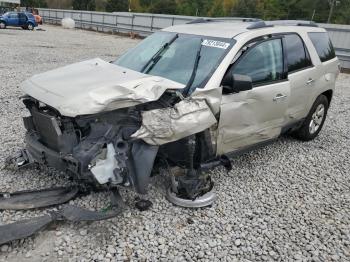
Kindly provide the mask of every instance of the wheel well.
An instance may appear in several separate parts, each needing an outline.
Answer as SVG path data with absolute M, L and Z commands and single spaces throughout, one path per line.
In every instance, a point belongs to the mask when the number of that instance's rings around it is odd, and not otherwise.
M 322 93 L 323 96 L 324 94 L 327 98 L 328 102 L 329 105 L 330 103 L 332 98 L 333 92 L 332 90 L 328 90 Z

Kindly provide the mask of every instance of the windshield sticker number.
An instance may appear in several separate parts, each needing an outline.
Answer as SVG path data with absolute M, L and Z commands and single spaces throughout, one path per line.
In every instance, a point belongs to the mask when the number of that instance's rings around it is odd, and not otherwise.
M 230 43 L 224 42 L 214 40 L 210 40 L 207 39 L 203 40 L 202 45 L 205 46 L 219 48 L 223 49 L 227 49 L 230 45 Z

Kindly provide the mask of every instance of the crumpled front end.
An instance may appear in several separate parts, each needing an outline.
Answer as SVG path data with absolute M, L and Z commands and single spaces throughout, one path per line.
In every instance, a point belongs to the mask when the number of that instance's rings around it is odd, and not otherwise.
M 140 126 L 141 122 L 140 113 L 135 108 L 123 109 L 95 115 L 72 118 L 63 116 L 53 109 L 28 96 L 23 101 L 30 112 L 30 116 L 24 118 L 24 123 L 27 130 L 26 137 L 26 148 L 30 159 L 35 162 L 52 167 L 71 174 L 73 178 L 84 183 L 96 185 L 118 185 L 133 186 L 138 193 L 145 193 L 155 157 L 158 150 L 157 146 L 149 145 L 141 140 L 130 140 L 132 135 Z
M 203 165 L 210 168 L 213 164 L 204 164 L 215 159 L 216 134 L 217 120 L 206 97 L 183 97 L 184 85 L 161 77 L 147 75 L 105 62 L 99 58 L 60 68 L 34 76 L 22 84 L 22 89 L 27 95 L 22 99 L 31 115 L 23 119 L 27 131 L 25 157 L 29 162 L 34 162 L 64 171 L 83 184 L 88 184 L 99 187 L 131 186 L 139 193 L 146 193 L 153 166 L 164 167 L 168 170 L 174 167 L 179 167 L 187 174 L 180 184 L 185 191 L 181 194 L 192 199 L 211 189 L 212 183 L 201 175 Z M 214 165 L 222 163 L 216 159 Z
M 200 163 L 213 157 L 214 153 L 212 140 L 209 131 L 217 122 L 205 100 L 188 98 L 184 100 L 178 100 L 176 92 L 172 92 L 160 101 L 143 105 L 119 109 L 98 114 L 70 117 L 64 116 L 51 107 L 29 96 L 22 100 L 30 112 L 30 116 L 24 117 L 24 123 L 27 130 L 26 137 L 26 150 L 31 161 L 52 167 L 70 174 L 75 179 L 84 183 L 102 186 L 133 186 L 138 193 L 146 193 L 148 183 L 156 158 L 168 162 L 174 166 L 179 166 L 183 168 L 197 168 Z M 193 165 L 193 156 L 189 155 L 188 143 L 192 143 L 193 139 L 198 146 L 195 167 Z

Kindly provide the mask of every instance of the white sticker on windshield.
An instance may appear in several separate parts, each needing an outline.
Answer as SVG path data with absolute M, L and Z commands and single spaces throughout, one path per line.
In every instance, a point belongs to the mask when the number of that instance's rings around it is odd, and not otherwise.
M 224 42 L 213 40 L 205 39 L 204 41 L 203 39 L 202 45 L 205 46 L 213 47 L 217 48 L 226 49 L 230 46 L 230 43 Z

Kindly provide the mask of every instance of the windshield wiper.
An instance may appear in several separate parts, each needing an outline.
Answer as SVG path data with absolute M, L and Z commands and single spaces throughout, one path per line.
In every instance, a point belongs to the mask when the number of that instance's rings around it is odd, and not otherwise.
M 191 76 L 187 84 L 183 90 L 183 95 L 185 98 L 188 94 L 192 86 L 195 79 L 199 63 L 201 56 L 201 52 L 203 39 L 200 40 L 200 45 L 197 51 L 197 52 L 193 69 L 191 75 Z
M 146 74 L 151 70 L 161 57 L 162 53 L 178 38 L 178 34 L 175 34 L 172 38 L 161 47 L 152 57 L 142 68 L 140 72 L 143 73 L 147 68 L 149 69 L 145 72 Z M 149 66 L 152 62 L 152 64 L 149 68 Z

